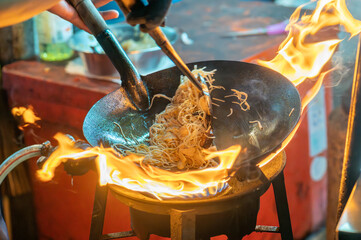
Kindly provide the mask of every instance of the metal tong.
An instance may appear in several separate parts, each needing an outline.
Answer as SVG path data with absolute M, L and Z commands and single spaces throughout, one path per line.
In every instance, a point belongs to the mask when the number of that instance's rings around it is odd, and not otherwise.
M 148 31 L 148 34 L 153 38 L 156 43 L 161 49 L 173 62 L 184 75 L 187 76 L 190 81 L 202 92 L 206 94 L 205 91 L 209 88 L 205 89 L 207 85 L 202 77 L 198 76 L 199 80 L 196 79 L 187 66 L 183 61 L 179 55 L 175 50 L 165 35 L 162 31 L 160 27 L 157 27 L 152 30 Z M 125 6 L 121 0 L 115 0 L 122 11 L 127 16 L 132 8 L 137 7 L 136 5 L 145 5 L 140 1 L 136 1 L 132 3 L 127 6 Z M 202 86 L 203 83 L 206 86 Z
M 68 0 L 68 2 L 72 4 L 85 24 L 97 40 L 121 76 L 123 85 L 133 102 L 139 110 L 146 110 L 149 106 L 150 101 L 149 98 L 148 90 L 132 62 L 129 59 L 126 54 L 98 11 L 90 0 Z M 208 105 L 211 113 L 211 100 L 209 94 L 208 87 L 204 79 L 199 75 L 200 82 L 196 79 L 187 66 L 182 60 L 164 34 L 160 28 L 161 27 L 157 27 L 147 33 L 154 39 L 156 43 L 162 50 L 174 63 L 185 76 L 202 92 L 207 96 Z M 116 1 L 124 13 L 127 14 L 130 12 L 131 6 L 126 6 L 120 1 Z

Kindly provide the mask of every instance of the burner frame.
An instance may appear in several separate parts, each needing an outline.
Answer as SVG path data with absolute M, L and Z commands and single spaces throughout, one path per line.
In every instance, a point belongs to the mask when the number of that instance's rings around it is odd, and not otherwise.
M 278 218 L 279 226 L 268 226 L 256 225 L 254 231 L 259 232 L 281 233 L 281 240 L 292 240 L 293 236 L 288 205 L 283 172 L 286 162 L 286 157 L 283 151 L 265 165 L 259 168 L 255 168 L 260 175 L 256 179 L 246 182 L 241 180 L 242 187 L 242 191 L 234 194 L 226 194 L 223 196 L 190 200 L 167 200 L 161 201 L 130 190 L 119 187 L 109 186 L 101 186 L 97 184 L 96 188 L 89 240 L 125 238 L 126 237 L 137 236 L 142 240 L 148 239 L 149 233 L 143 233 L 131 231 L 105 234 L 103 235 L 103 228 L 108 189 L 112 192 L 118 200 L 130 207 L 131 210 L 142 211 L 146 213 L 162 214 L 170 216 L 170 239 L 181 240 L 185 239 L 190 240 L 196 240 L 196 216 L 203 213 L 213 213 L 225 211 L 231 209 L 234 205 L 230 204 L 245 196 L 257 193 L 261 196 L 269 187 L 272 184 L 274 192 Z

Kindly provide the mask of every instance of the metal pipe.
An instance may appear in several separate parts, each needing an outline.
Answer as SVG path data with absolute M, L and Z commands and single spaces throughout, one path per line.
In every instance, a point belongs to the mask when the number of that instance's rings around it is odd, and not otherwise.
M 339 221 L 341 215 L 351 192 L 356 181 L 359 176 L 360 172 L 361 162 L 361 146 L 360 148 L 361 140 L 361 79 L 360 81 L 361 73 L 361 37 L 359 37 L 359 41 L 355 65 L 355 69 L 352 89 L 350 109 L 349 114 L 347 131 L 344 154 L 343 163 L 341 180 L 338 203 L 337 216 L 337 221 Z
M 10 156 L 5 160 L 4 160 L 0 166 L 0 185 L 9 173 L 17 166 L 21 163 L 25 161 L 34 157 L 42 156 L 46 155 L 51 147 L 50 142 L 48 141 L 42 144 L 40 144 L 32 145 L 24 148 L 16 152 Z M 9 239 L 6 224 L 3 218 L 2 213 L 0 208 L 0 239 L 8 240 Z
M 17 166 L 21 163 L 31 158 L 36 157 L 43 155 L 44 151 L 44 148 L 49 145 L 50 145 L 47 141 L 46 143 L 33 145 L 24 148 L 16 152 L 7 158 L 0 166 L 0 184 L 1 184 L 7 175 Z

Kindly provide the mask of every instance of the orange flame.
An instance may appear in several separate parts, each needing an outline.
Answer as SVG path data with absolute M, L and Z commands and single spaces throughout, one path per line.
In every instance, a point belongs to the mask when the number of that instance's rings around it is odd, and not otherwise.
M 38 127 L 40 126 L 35 122 L 41 120 L 40 118 L 35 115 L 33 107 L 30 105 L 27 107 L 22 107 L 24 106 L 18 107 L 16 107 L 12 108 L 11 112 L 14 117 L 19 120 L 19 126 L 18 126 L 20 130 L 24 130 L 24 128 L 30 126 L 30 125 Z
M 337 25 L 341 25 L 351 34 L 351 38 L 361 32 L 361 21 L 354 19 L 348 10 L 344 0 L 319 0 L 315 9 L 311 15 L 303 15 L 300 19 L 300 12 L 304 4 L 297 8 L 290 18 L 290 22 L 286 29 L 290 32 L 286 39 L 281 43 L 278 53 L 275 58 L 269 61 L 258 61 L 260 65 L 265 66 L 279 72 L 289 79 L 296 87 L 307 79 L 318 78 L 312 87 L 308 91 L 302 100 L 302 107 L 301 112 L 303 113 L 307 106 L 317 94 L 321 87 L 325 77 L 332 69 L 322 73 L 323 68 L 333 55 L 338 45 L 342 40 L 338 39 L 334 39 L 312 43 L 306 41 L 307 38 L 315 34 L 320 30 L 325 27 Z M 301 122 L 299 122 L 288 137 L 285 139 L 278 150 L 271 154 L 258 165 L 262 166 L 266 164 L 281 151 L 286 147 L 296 132 Z
M 228 170 L 232 168 L 234 162 L 241 151 L 241 146 L 233 146 L 223 151 L 213 152 L 207 152 L 207 158 L 219 158 L 219 166 L 199 170 L 171 172 L 141 163 L 143 158 L 135 155 L 121 156 L 112 149 L 97 147 L 85 150 L 74 148 L 74 143 L 63 135 L 58 134 L 56 138 L 59 142 L 59 147 L 45 163 L 42 170 L 38 171 L 38 176 L 45 181 L 50 180 L 54 175 L 55 168 L 68 159 L 73 159 L 77 160 L 86 157 L 95 157 L 100 177 L 99 181 L 102 185 L 107 184 L 119 185 L 132 190 L 150 193 L 159 199 L 165 198 L 184 197 L 213 194 L 225 188 L 230 177 Z M 300 17 L 300 13 L 303 6 L 298 7 L 291 17 L 287 28 L 289 35 L 281 45 L 277 56 L 269 62 L 259 60 L 260 64 L 279 72 L 285 76 L 297 86 L 307 79 L 319 78 L 302 99 L 302 113 L 318 92 L 322 85 L 324 78 L 329 71 L 322 73 L 323 68 L 332 56 L 341 40 L 333 39 L 317 42 L 309 42 L 308 38 L 316 33 L 321 29 L 328 26 L 341 25 L 353 36 L 361 32 L 361 22 L 352 18 L 347 8 L 344 0 L 319 0 L 316 8 L 311 15 L 304 15 Z M 291 140 L 299 127 L 300 121 L 288 137 L 283 141 L 282 146 L 268 156 L 258 166 L 263 166 L 278 154 Z
M 218 158 L 220 163 L 217 167 L 213 167 L 200 170 L 172 172 L 148 165 L 142 164 L 143 157 L 132 155 L 122 157 L 111 148 L 106 148 L 96 147 L 85 150 L 74 148 L 74 143 L 69 138 L 62 134 L 58 133 L 55 137 L 59 143 L 58 148 L 45 163 L 42 169 L 37 172 L 40 179 L 44 181 L 48 181 L 52 179 L 54 175 L 55 168 L 69 159 L 76 160 L 87 157 L 96 157 L 96 162 L 100 178 L 100 185 L 113 184 L 137 191 L 146 192 L 152 194 L 159 199 L 166 198 L 215 195 L 221 189 L 226 188 L 229 177 L 228 170 L 232 168 L 234 162 L 242 149 L 238 144 L 223 151 L 206 151 L 206 159 Z
M 278 55 L 270 61 L 259 61 L 260 64 L 281 73 L 297 86 L 308 78 L 314 78 L 318 76 L 325 65 L 332 56 L 338 45 L 342 40 L 334 39 L 313 43 L 306 42 L 307 38 L 315 34 L 324 27 L 339 25 L 345 26 L 345 30 L 351 33 L 351 37 L 357 35 L 361 30 L 361 22 L 353 18 L 347 8 L 344 0 L 319 0 L 315 11 L 310 15 L 303 15 L 300 19 L 300 12 L 304 4 L 297 8 L 290 18 L 290 22 L 286 29 L 289 31 L 288 37 L 280 44 Z

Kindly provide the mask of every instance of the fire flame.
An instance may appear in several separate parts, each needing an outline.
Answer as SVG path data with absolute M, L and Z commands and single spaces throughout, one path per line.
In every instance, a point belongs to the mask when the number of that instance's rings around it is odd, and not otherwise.
M 202 196 L 216 193 L 225 188 L 230 177 L 229 171 L 241 150 L 240 146 L 233 146 L 223 151 L 213 152 L 207 152 L 207 158 L 219 158 L 219 166 L 198 170 L 171 172 L 147 165 L 142 164 L 142 157 L 131 155 L 123 157 L 113 150 L 99 147 L 91 148 L 85 150 L 74 148 L 74 143 L 63 135 L 58 134 L 56 138 L 59 142 L 59 147 L 45 163 L 42 169 L 37 172 L 41 180 L 47 181 L 52 178 L 56 167 L 69 159 L 79 160 L 85 157 L 95 157 L 101 184 L 111 184 L 118 185 L 132 190 L 150 193 L 159 199 L 177 197 Z M 308 104 L 318 92 L 322 85 L 324 77 L 330 72 L 322 72 L 325 65 L 331 58 L 341 40 L 333 39 L 317 42 L 308 42 L 309 37 L 316 34 L 319 30 L 328 26 L 342 25 L 346 31 L 350 33 L 352 38 L 361 32 L 361 22 L 353 18 L 347 8 L 344 0 L 319 0 L 316 8 L 312 14 L 300 16 L 301 9 L 304 5 L 298 7 L 291 17 L 287 29 L 289 34 L 280 46 L 277 56 L 270 61 L 259 61 L 260 64 L 281 73 L 289 79 L 296 87 L 307 79 L 317 79 L 302 100 L 302 113 Z M 279 149 L 268 156 L 258 166 L 263 166 L 280 152 L 289 143 L 299 127 L 299 122 Z
M 338 25 L 342 25 L 346 31 L 351 34 L 350 39 L 361 32 L 361 21 L 354 19 L 348 10 L 344 0 L 319 0 L 315 9 L 312 14 L 300 16 L 301 9 L 306 5 L 304 4 L 297 8 L 290 18 L 290 22 L 286 28 L 289 32 L 288 36 L 280 45 L 278 53 L 275 58 L 269 61 L 257 61 L 261 65 L 270 68 L 282 74 L 292 82 L 296 87 L 308 79 L 317 79 L 312 87 L 308 90 L 306 94 L 302 99 L 302 104 L 301 115 L 307 106 L 317 94 L 321 87 L 325 76 L 333 70 L 333 69 L 322 72 L 323 68 L 333 55 L 338 45 L 343 40 L 337 39 L 333 39 L 317 42 L 309 42 L 305 41 L 311 36 L 314 35 L 320 30 L 326 27 Z M 284 140 L 279 149 L 275 152 L 271 154 L 258 165 L 260 166 L 266 165 L 275 156 L 286 147 L 296 132 L 301 122 L 299 122 L 288 137 Z
M 289 32 L 288 36 L 280 45 L 278 53 L 276 57 L 269 61 L 259 61 L 259 64 L 272 69 L 284 75 L 297 86 L 307 79 L 311 79 L 319 76 L 323 68 L 333 55 L 338 45 L 342 40 L 338 39 L 334 39 L 311 43 L 307 42 L 308 37 L 314 35 L 323 28 L 330 26 L 340 25 L 344 26 L 345 30 L 350 33 L 352 37 L 361 32 L 361 21 L 354 19 L 347 8 L 344 0 L 319 0 L 315 9 L 311 15 L 303 15 L 300 19 L 300 13 L 304 5 L 297 8 L 290 18 L 290 22 L 286 28 Z
M 228 170 L 232 168 L 234 162 L 242 148 L 238 145 L 233 146 L 223 151 L 206 151 L 206 159 L 219 158 L 219 166 L 200 170 L 172 172 L 148 165 L 142 164 L 143 157 L 132 155 L 123 157 L 111 148 L 94 147 L 84 150 L 74 147 L 74 142 L 65 135 L 58 133 L 54 137 L 59 143 L 57 150 L 51 154 L 49 158 L 44 164 L 43 168 L 37 172 L 40 179 L 44 181 L 50 181 L 54 176 L 54 171 L 61 163 L 65 162 L 69 159 L 78 160 L 89 157 L 96 157 L 96 163 L 100 177 L 100 185 L 112 184 L 124 187 L 133 190 L 152 194 L 159 199 L 179 197 L 202 196 L 214 195 L 218 192 L 226 187 L 229 176 Z
M 39 126 L 36 122 L 42 119 L 40 119 L 40 118 L 35 115 L 33 107 L 30 105 L 27 107 L 22 107 L 24 106 L 16 107 L 12 108 L 11 112 L 14 117 L 18 120 L 19 124 L 19 129 L 22 130 L 27 127 L 31 125 L 32 126 L 39 127 Z

